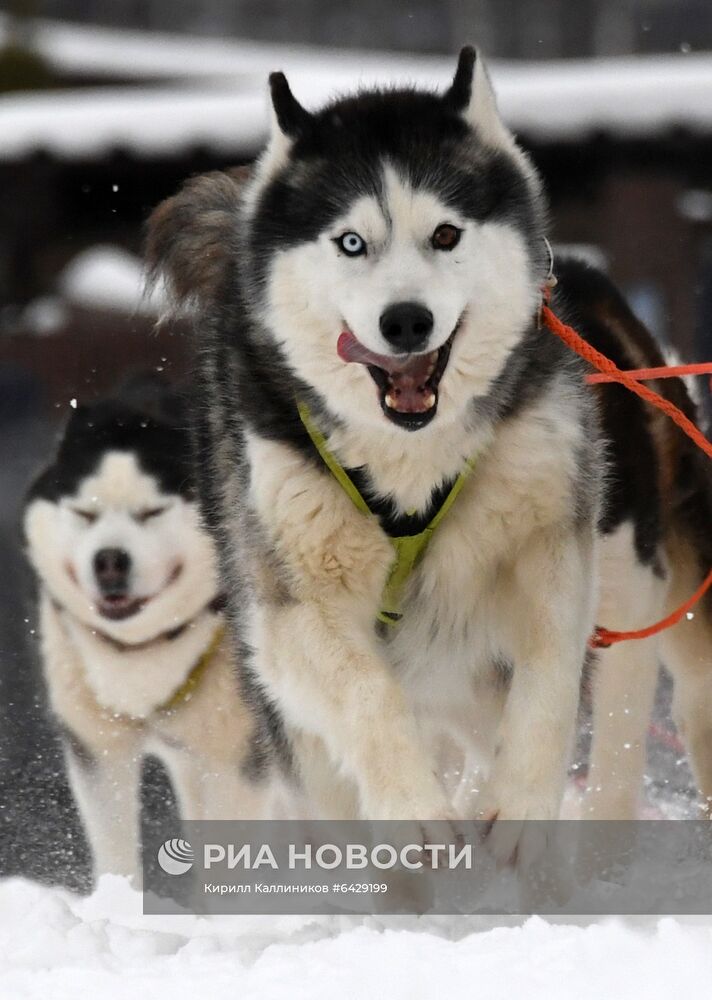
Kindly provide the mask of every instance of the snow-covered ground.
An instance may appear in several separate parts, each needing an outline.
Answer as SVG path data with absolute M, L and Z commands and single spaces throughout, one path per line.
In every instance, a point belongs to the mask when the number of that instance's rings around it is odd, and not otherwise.
M 488 1000 L 525 997 L 529 1000 L 664 1000 L 676 995 L 691 1000 L 708 996 L 712 974 L 712 920 L 637 919 L 552 923 L 540 918 L 502 920 L 498 918 L 145 917 L 140 914 L 140 898 L 123 879 L 105 876 L 94 895 L 84 898 L 15 878 L 0 884 L 0 1000 L 75 1000 L 82 995 L 103 1000 L 130 1000 L 142 995 L 154 1000 L 192 1000 L 209 995 L 210 1000 L 357 1000 L 425 1000 L 476 996 Z
M 0 865 L 25 877 L 0 880 L 0 1000 L 137 1000 L 287 1000 L 433 1000 L 477 997 L 482 1000 L 655 1000 L 707 998 L 712 980 L 712 918 L 546 920 L 494 917 L 357 918 L 341 917 L 143 917 L 140 897 L 120 878 L 105 878 L 93 895 L 84 897 L 27 880 L 29 874 L 77 885 L 85 884 L 86 856 L 63 776 L 61 757 L 50 738 L 45 716 L 34 704 L 39 697 L 21 637 L 24 615 L 17 593 L 21 568 L 13 512 L 31 471 L 45 453 L 53 430 L 33 421 L 0 439 L 0 529 L 3 576 L 0 580 L 0 646 L 16 654 L 0 662 L 8 698 L 0 710 Z M 649 744 L 646 816 L 687 817 L 695 815 L 689 770 L 669 718 L 669 679 L 661 682 L 655 725 Z M 147 799 L 155 812 L 166 796 L 153 780 Z M 581 760 L 585 759 L 586 725 L 582 732 Z M 569 804 L 575 812 L 576 790 L 572 786 Z M 126 287 L 133 296 L 137 284 L 127 279 Z

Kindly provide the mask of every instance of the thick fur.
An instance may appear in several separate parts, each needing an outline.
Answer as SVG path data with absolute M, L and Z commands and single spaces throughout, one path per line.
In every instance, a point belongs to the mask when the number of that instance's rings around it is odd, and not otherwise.
M 263 814 L 265 790 L 243 774 L 254 756 L 255 725 L 239 690 L 229 636 L 217 641 L 224 626 L 213 542 L 201 523 L 193 492 L 187 431 L 165 395 L 159 416 L 121 400 L 78 409 L 71 417 L 52 465 L 39 477 L 29 493 L 24 520 L 28 555 L 37 574 L 43 663 L 51 707 L 62 733 L 70 782 L 92 850 L 95 876 L 108 871 L 139 877 L 139 792 L 141 761 L 147 753 L 157 754 L 167 766 L 184 819 L 253 817 Z M 150 599 L 129 617 L 113 620 L 104 616 L 95 568 L 96 553 L 108 548 L 122 550 L 130 557 L 129 593 Z M 208 649 L 212 652 L 193 687 L 183 687 Z
M 482 62 L 465 49 L 451 89 L 443 96 L 410 91 L 364 93 L 310 114 L 298 105 L 283 77 L 273 76 L 274 138 L 223 218 L 224 280 L 220 286 L 188 287 L 170 269 L 191 247 L 224 183 L 208 177 L 196 203 L 194 184 L 154 215 L 148 266 L 171 279 L 181 298 L 198 301 L 200 419 L 197 426 L 204 504 L 231 582 L 233 620 L 279 747 L 288 755 L 315 814 L 417 819 L 453 816 L 453 795 L 437 765 L 448 742 L 477 764 L 473 795 L 457 793 L 458 810 L 499 820 L 558 816 L 569 757 L 588 637 L 596 621 L 620 629 L 646 624 L 667 599 L 676 457 L 686 451 L 675 431 L 617 386 L 593 391 L 583 384 L 584 365 L 536 321 L 546 269 L 545 214 L 536 173 L 501 122 Z M 440 348 L 456 331 L 431 422 L 412 432 L 388 417 L 366 366 L 342 361 L 335 345 L 345 325 L 371 355 L 393 354 L 378 321 L 389 304 L 416 300 L 434 315 L 427 351 Z M 554 308 L 622 366 L 657 363 L 654 345 L 604 278 L 578 264 L 560 266 Z M 374 625 L 393 554 L 388 535 L 422 531 L 468 458 L 476 467 L 408 583 L 401 623 L 393 629 Z M 299 419 L 295 400 L 307 401 L 332 450 L 357 482 L 376 517 L 363 517 L 324 466 Z M 460 242 L 449 254 L 431 249 L 430 234 L 445 222 L 461 229 Z M 369 251 L 349 258 L 334 243 L 345 232 L 359 234 Z M 616 773 L 617 734 L 612 734 L 594 767 Z M 690 406 L 681 383 L 668 389 Z M 655 650 L 640 655 L 654 671 Z

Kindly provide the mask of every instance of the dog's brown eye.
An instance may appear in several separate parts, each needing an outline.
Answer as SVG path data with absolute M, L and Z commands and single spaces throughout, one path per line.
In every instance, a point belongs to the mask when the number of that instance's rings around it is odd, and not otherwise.
M 73 513 L 88 524 L 94 523 L 98 517 L 98 513 L 94 511 L 73 508 Z
M 140 523 L 143 523 L 150 519 L 157 517 L 163 513 L 168 508 L 164 507 L 159 507 L 141 510 L 134 514 L 134 519 Z
M 452 250 L 458 243 L 461 236 L 462 230 L 451 224 L 442 224 L 436 228 L 432 236 L 431 241 L 433 248 L 441 250 Z

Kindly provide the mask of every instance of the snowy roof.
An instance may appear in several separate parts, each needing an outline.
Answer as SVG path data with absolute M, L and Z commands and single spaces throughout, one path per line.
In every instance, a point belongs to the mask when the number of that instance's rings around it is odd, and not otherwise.
M 442 89 L 453 76 L 454 58 L 315 49 L 55 25 L 40 23 L 37 44 L 54 61 L 75 72 L 133 75 L 144 82 L 125 87 L 114 86 L 11 95 L 0 98 L 0 159 L 14 160 L 40 150 L 62 158 L 84 158 L 120 149 L 140 156 L 175 155 L 199 146 L 226 155 L 250 156 L 263 144 L 267 127 L 266 76 L 277 67 L 287 71 L 294 91 L 307 106 L 316 106 L 334 94 L 377 83 L 411 83 Z M 712 132 L 712 54 L 676 55 L 527 63 L 494 63 L 491 69 L 502 113 L 513 129 L 537 140 L 576 140 L 601 131 L 628 137 L 646 137 L 677 127 Z M 146 82 L 148 77 L 162 79 L 158 85 Z
M 233 77 L 264 81 L 270 71 L 281 68 L 308 72 L 324 58 L 331 66 L 350 74 L 391 66 L 395 69 L 412 67 L 414 63 L 421 68 L 446 67 L 445 78 L 453 72 L 453 59 L 428 56 L 415 57 L 398 53 L 379 53 L 355 50 L 317 49 L 304 45 L 290 45 L 244 40 L 106 28 L 37 19 L 33 24 L 32 42 L 35 48 L 57 69 L 78 76 L 131 78 L 136 80 L 173 79 L 201 79 Z M 7 34 L 7 18 L 0 12 L 0 45 Z
M 159 313 L 165 304 L 161 292 L 157 289 L 147 292 L 145 284 L 145 269 L 141 259 L 114 245 L 107 244 L 93 246 L 79 253 L 64 269 L 58 279 L 58 287 L 64 298 L 70 303 L 88 308 L 122 312 L 132 315 L 153 315 Z

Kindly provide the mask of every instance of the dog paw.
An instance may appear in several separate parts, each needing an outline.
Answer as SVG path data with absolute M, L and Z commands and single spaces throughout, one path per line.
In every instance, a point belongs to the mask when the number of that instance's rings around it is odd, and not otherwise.
M 544 911 L 548 905 L 561 906 L 570 898 L 575 886 L 573 869 L 574 853 L 569 839 L 554 821 L 558 819 L 560 810 L 559 797 L 553 794 L 539 797 L 523 796 L 502 798 L 498 806 L 491 801 L 482 804 L 478 818 L 483 822 L 483 844 L 498 869 L 510 867 L 515 870 L 520 889 L 520 901 L 525 912 Z
M 452 821 L 455 817 L 448 799 L 434 780 L 428 782 L 430 788 L 424 788 L 425 782 L 408 782 L 416 791 L 409 792 L 402 789 L 395 789 L 385 795 L 382 791 L 377 795 L 371 796 L 361 804 L 364 819 L 373 820 L 407 821 L 421 823 L 436 821 Z
M 562 794 L 558 790 L 534 795 L 531 790 L 519 793 L 511 787 L 505 794 L 485 790 L 478 806 L 478 819 L 484 823 L 484 841 L 499 866 L 512 865 L 535 861 L 537 855 L 544 850 L 550 835 L 550 824 L 540 821 L 552 821 L 559 818 Z
M 458 821 L 452 813 L 448 813 L 435 820 L 427 821 L 417 824 L 418 843 L 423 847 L 428 866 L 434 870 L 448 867 L 451 854 L 457 854 L 463 847 L 465 843 L 465 837 L 462 823 Z

